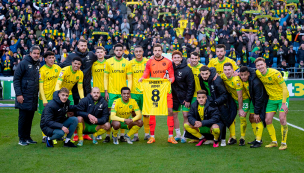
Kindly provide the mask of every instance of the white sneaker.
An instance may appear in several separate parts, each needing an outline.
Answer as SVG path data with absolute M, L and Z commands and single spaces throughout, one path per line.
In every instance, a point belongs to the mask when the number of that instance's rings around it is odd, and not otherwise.
M 97 140 L 102 140 L 102 136 L 100 134 L 98 137 L 97 135 Z
M 224 147 L 226 146 L 226 140 L 221 140 L 221 146 Z
M 207 140 L 202 144 L 207 145 L 209 145 L 214 143 L 214 141 L 212 140 Z

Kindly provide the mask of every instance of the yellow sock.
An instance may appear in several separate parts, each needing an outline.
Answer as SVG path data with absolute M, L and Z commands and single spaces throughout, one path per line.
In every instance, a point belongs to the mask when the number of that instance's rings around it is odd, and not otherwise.
M 83 140 L 83 123 L 78 123 L 77 128 L 77 132 L 79 140 Z
M 256 139 L 257 141 L 261 141 L 263 132 L 264 126 L 262 122 L 260 122 L 256 124 Z
M 45 137 L 46 136 L 42 131 L 42 136 Z
M 235 125 L 235 119 L 229 128 L 230 133 L 230 137 L 236 139 Z
M 266 127 L 273 142 L 276 142 L 277 141 L 276 136 L 275 130 L 273 124 L 270 124 L 266 126 Z
M 246 130 L 247 126 L 247 122 L 245 117 L 240 117 L 240 123 L 241 137 L 243 139 L 245 139 Z
M 281 125 L 282 140 L 282 143 L 286 144 L 287 138 L 288 129 L 288 125 Z
M 109 135 L 111 134 L 111 128 L 106 132 L 108 136 Z
M 120 129 L 120 133 L 125 134 L 125 129 Z
M 92 135 L 95 137 L 96 137 L 103 134 L 107 132 L 107 131 L 103 129 L 100 129 Z
M 256 136 L 256 127 L 257 125 L 254 121 L 252 124 L 251 122 L 252 129 L 255 136 Z
M 150 131 L 149 122 L 149 117 L 143 117 L 143 118 L 144 131 L 147 135 Z
M 137 133 L 140 128 L 139 126 L 135 125 L 129 130 L 129 132 L 127 134 L 129 137 L 136 133 L 136 131 Z
M 218 140 L 220 133 L 220 129 L 218 128 L 213 128 L 211 134 L 212 132 L 213 137 L 214 135 L 214 140 L 217 141 L 218 141 Z
M 185 130 L 192 134 L 194 136 L 200 139 L 202 136 L 203 135 L 196 130 L 192 128 L 187 124 L 184 124 L 184 126 Z
M 116 130 L 112 127 L 113 136 L 116 137 L 117 137 L 117 135 L 119 130 L 120 129 Z

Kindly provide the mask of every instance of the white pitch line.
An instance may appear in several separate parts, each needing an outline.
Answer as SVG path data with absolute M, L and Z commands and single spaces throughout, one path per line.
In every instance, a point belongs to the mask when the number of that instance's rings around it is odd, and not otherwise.
M 295 125 L 291 124 L 287 122 L 287 125 L 291 126 L 299 130 L 304 131 L 304 129 Z M 279 118 L 274 117 L 272 118 L 278 121 L 280 121 Z

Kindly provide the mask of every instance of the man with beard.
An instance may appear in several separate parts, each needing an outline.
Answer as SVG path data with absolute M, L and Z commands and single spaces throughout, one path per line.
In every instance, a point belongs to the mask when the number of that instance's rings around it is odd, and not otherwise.
M 76 114 L 78 119 L 78 123 L 77 128 L 78 136 L 82 136 L 84 132 L 84 134 L 92 134 L 93 144 L 98 144 L 97 137 L 98 136 L 103 134 L 108 130 L 111 128 L 109 121 L 108 123 L 109 118 L 108 105 L 104 98 L 102 97 L 101 96 L 100 90 L 98 87 L 94 87 L 89 95 L 88 95 L 83 99 L 80 102 L 75 108 Z M 83 140 L 79 140 L 77 146 L 83 146 Z
M 256 72 L 255 70 L 250 68 L 246 66 L 244 66 L 240 68 L 240 77 L 242 81 L 244 86 L 244 90 L 250 98 L 250 106 L 249 110 L 250 114 L 249 119 L 251 123 L 254 134 L 256 138 L 254 141 L 249 143 L 249 144 L 253 144 L 249 147 L 251 148 L 257 148 L 261 146 L 262 142 L 262 135 L 265 123 L 265 120 L 266 108 L 268 100 L 268 96 L 264 86 L 260 79 L 257 77 Z
M 121 88 L 126 87 L 127 85 L 127 78 L 128 80 L 128 87 L 132 89 L 132 74 L 127 67 L 128 67 L 129 63 L 130 62 L 126 59 L 122 57 L 123 51 L 123 45 L 119 43 L 114 46 L 114 50 L 115 56 L 107 60 L 105 65 L 104 76 L 104 80 L 105 98 L 108 102 L 108 108 L 110 112 L 113 103 L 115 99 L 121 98 Z M 104 141 L 102 142 L 106 143 L 110 142 L 110 131 L 108 131 L 107 135 Z M 123 136 L 124 134 L 124 130 L 121 131 L 121 136 L 120 138 L 121 142 L 125 142 L 125 140 Z
M 38 142 L 31 140 L 31 132 L 32 122 L 35 112 L 37 109 L 38 100 L 39 82 L 39 58 L 41 50 L 38 46 L 33 46 L 30 50 L 30 55 L 25 57 L 19 64 L 15 72 L 13 81 L 14 87 L 16 94 L 15 108 L 19 109 L 18 131 L 19 141 L 19 145 L 25 146 L 31 144 L 35 144 Z
M 222 128 L 221 132 L 221 146 L 226 146 L 226 127 L 231 127 L 232 122 L 233 123 L 237 113 L 237 108 L 236 104 L 231 96 L 227 91 L 224 84 L 223 80 L 216 74 L 216 69 L 214 68 L 210 68 L 206 66 L 202 66 L 200 70 L 200 75 L 199 77 L 201 89 L 210 92 L 210 95 L 212 99 L 210 105 L 210 106 L 214 107 L 218 107 L 221 113 L 220 117 L 222 122 L 227 126 Z
M 188 118 L 187 118 L 190 107 L 191 102 L 195 88 L 195 83 L 192 71 L 187 65 L 187 60 L 182 57 L 182 53 L 180 51 L 176 50 L 175 50 L 172 55 L 173 64 L 175 80 L 172 84 L 173 106 L 174 128 L 175 126 L 176 135 L 175 140 L 177 141 L 181 140 L 181 143 L 186 143 L 186 138 L 184 137 L 185 133 L 185 129 L 182 137 L 181 134 L 179 126 L 178 114 L 181 110 L 183 113 L 183 120 L 184 118 L 183 124 L 187 123 L 188 122 Z
M 235 61 L 225 56 L 226 52 L 226 46 L 222 44 L 218 44 L 216 47 L 216 52 L 217 58 L 215 58 L 211 59 L 208 65 L 208 67 L 213 67 L 215 68 L 217 73 L 220 75 L 223 73 L 223 67 L 225 63 L 230 62 L 233 66 L 233 70 L 235 71 L 239 69 Z
M 139 82 L 142 82 L 143 80 L 144 79 L 152 77 L 153 78 L 164 78 L 168 79 L 171 83 L 172 84 L 173 83 L 175 79 L 174 75 L 174 71 L 172 63 L 170 60 L 162 56 L 162 48 L 161 44 L 157 43 L 156 43 L 153 48 L 153 52 L 154 56 L 151 57 L 147 63 L 146 66 L 143 76 L 139 79 Z M 177 144 L 178 142 L 174 139 L 173 134 L 174 125 L 173 110 L 173 102 L 172 93 L 168 93 L 167 96 L 168 113 L 167 122 L 169 134 L 168 142 L 170 143 Z M 146 143 L 151 144 L 155 142 L 155 137 L 154 135 L 156 123 L 155 116 L 151 115 L 149 124 L 150 126 L 150 132 L 151 136 L 148 142 Z
M 76 57 L 80 57 L 82 61 L 82 66 L 81 64 L 80 70 L 83 72 L 84 78 L 83 84 L 84 88 L 84 95 L 86 95 L 90 93 L 91 91 L 91 80 L 92 76 L 91 69 L 93 64 L 97 59 L 96 55 L 92 52 L 87 51 L 87 40 L 83 39 L 79 39 L 77 46 L 74 53 L 72 53 L 68 56 L 64 62 L 60 64 L 60 67 L 63 68 L 71 65 L 74 58 Z M 77 87 L 74 87 L 72 90 L 75 106 L 76 105 L 79 103 L 79 97 L 77 89 Z

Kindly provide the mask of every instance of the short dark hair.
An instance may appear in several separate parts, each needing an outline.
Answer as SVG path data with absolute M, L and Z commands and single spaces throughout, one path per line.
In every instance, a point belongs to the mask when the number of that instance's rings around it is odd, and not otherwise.
M 80 57 L 74 57 L 72 61 L 72 62 L 76 61 L 80 61 L 82 65 L 82 61 Z
M 49 56 L 54 56 L 55 54 L 55 53 L 51 51 L 47 51 L 43 56 L 45 58 L 47 58 Z
M 64 87 L 59 90 L 59 95 L 61 93 L 65 93 L 69 94 L 69 90 L 66 88 Z
M 115 44 L 113 48 L 114 50 L 118 47 L 121 47 L 123 50 L 123 45 L 120 43 L 116 43 L 118 44 Z
M 192 52 L 190 55 L 198 56 L 200 55 L 196 52 Z
M 202 66 L 200 69 L 200 71 L 210 71 L 209 67 L 206 66 Z
M 231 63 L 229 62 L 228 62 L 224 64 L 224 68 L 226 66 L 230 66 L 233 70 L 233 67 Z
M 122 94 L 123 90 L 129 90 L 130 92 L 130 88 L 128 87 L 123 87 L 121 88 L 121 92 Z
M 136 45 L 134 49 L 135 51 L 136 48 L 140 48 L 143 49 L 143 47 L 139 45 Z
M 216 50 L 217 49 L 225 48 L 223 49 L 226 50 L 226 46 L 223 44 L 219 44 L 216 46 Z
M 207 92 L 204 90 L 198 90 L 197 92 L 197 96 L 199 94 L 203 94 L 207 95 Z
M 243 66 L 240 68 L 240 72 L 249 72 L 249 70 L 247 66 Z

